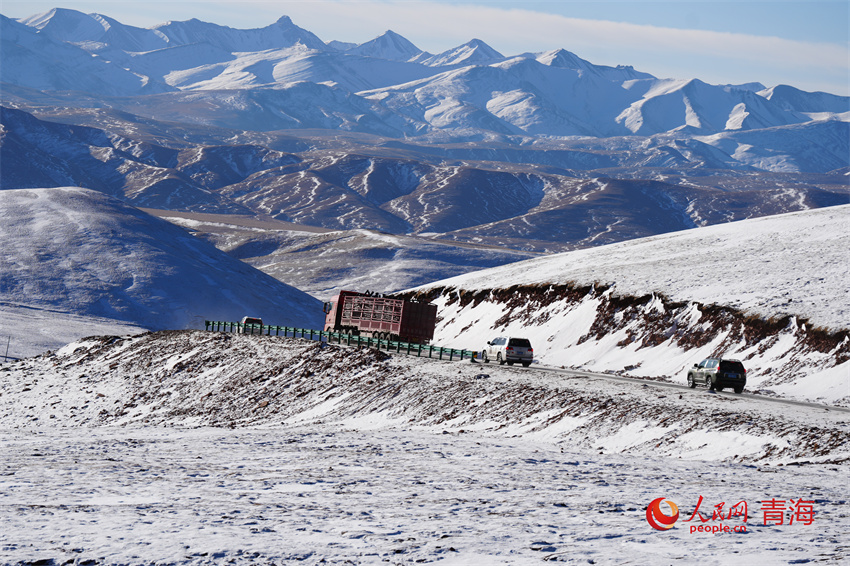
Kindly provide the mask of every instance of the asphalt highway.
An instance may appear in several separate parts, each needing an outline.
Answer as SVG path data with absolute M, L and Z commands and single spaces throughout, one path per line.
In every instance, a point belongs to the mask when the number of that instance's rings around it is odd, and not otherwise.
M 539 371 L 556 373 L 568 376 L 595 378 L 638 384 L 645 386 L 687 391 L 691 389 L 686 385 L 672 383 L 660 381 L 626 377 L 609 374 L 570 369 L 565 369 L 535 364 L 528 368 L 523 368 L 519 365 L 509 367 L 522 371 Z M 819 409 L 823 410 L 850 413 L 850 408 L 793 400 L 776 397 L 771 397 L 759 394 L 747 393 L 736 394 L 732 392 L 712 392 L 704 388 L 697 387 L 707 394 L 725 396 L 732 398 L 745 398 L 765 402 Z M 489 367 L 503 369 L 510 366 L 501 366 L 495 363 L 474 362 Z

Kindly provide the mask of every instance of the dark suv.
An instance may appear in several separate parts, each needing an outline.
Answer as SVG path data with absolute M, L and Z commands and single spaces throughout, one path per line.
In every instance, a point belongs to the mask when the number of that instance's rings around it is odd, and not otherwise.
M 741 393 L 746 385 L 746 370 L 741 362 L 737 360 L 717 358 L 709 358 L 693 366 L 688 372 L 687 381 L 689 387 L 694 388 L 698 385 L 704 385 L 711 390 L 722 391 L 725 387 L 733 388 L 736 393 Z

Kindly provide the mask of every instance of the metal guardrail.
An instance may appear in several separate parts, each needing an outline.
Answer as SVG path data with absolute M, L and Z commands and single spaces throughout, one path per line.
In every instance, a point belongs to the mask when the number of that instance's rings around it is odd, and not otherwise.
M 267 325 L 247 324 L 224 321 L 208 321 L 204 321 L 206 331 L 234 332 L 251 335 L 261 335 L 291 337 L 297 337 L 317 341 L 340 344 L 371 347 L 388 351 L 405 354 L 451 361 L 474 360 L 479 352 L 474 351 L 413 343 L 366 337 L 348 333 L 323 331 L 293 327 Z

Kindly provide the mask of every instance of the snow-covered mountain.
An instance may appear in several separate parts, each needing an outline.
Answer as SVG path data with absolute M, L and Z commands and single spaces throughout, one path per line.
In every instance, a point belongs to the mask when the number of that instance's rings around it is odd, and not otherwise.
M 8 18 L 0 14 L 0 54 L 2 61 L 0 68 L 0 82 L 12 85 L 20 85 L 39 90 L 54 91 L 79 91 L 110 95 L 143 94 L 175 90 L 164 83 L 159 83 L 146 76 L 140 75 L 115 63 L 93 54 L 75 45 L 40 33 L 35 29 Z
M 615 82 L 622 82 L 640 79 L 653 79 L 652 75 L 637 71 L 632 66 L 622 66 L 612 67 L 593 64 L 564 49 L 558 49 L 538 54 L 528 54 L 538 61 L 549 66 L 576 70 L 581 74 L 596 74 Z
M 175 226 L 98 192 L 79 188 L 56 188 L 52 189 L 0 191 L 0 236 L 4 244 L 4 253 L 0 261 L 0 311 L 7 306 L 60 312 L 73 315 L 104 318 L 150 329 L 203 327 L 203 320 L 237 320 L 246 315 L 263 317 L 269 324 L 312 326 L 322 322 L 321 305 L 318 300 L 233 258 Z M 16 331 L 15 340 L 26 339 Z
M 415 61 L 424 57 L 430 57 L 430 55 L 420 49 L 407 39 L 389 29 L 387 32 L 370 41 L 345 49 L 346 53 L 362 56 L 388 60 L 401 61 Z
M 808 118 L 790 109 L 788 104 L 783 107 L 771 104 L 768 99 L 750 91 L 709 85 L 698 80 L 678 81 L 649 81 L 645 80 L 629 81 L 627 86 L 631 90 L 644 92 L 641 99 L 634 102 L 615 119 L 634 134 L 645 135 L 686 128 L 695 133 L 714 133 L 723 131 L 754 130 L 808 121 Z
M 777 85 L 777 86 L 762 90 L 759 94 L 765 98 L 777 103 L 781 108 L 806 113 L 847 113 L 847 97 L 839 96 L 821 92 L 809 93 L 788 85 Z
M 491 135 L 525 138 L 582 136 L 649 135 L 673 131 L 712 134 L 727 131 L 761 129 L 825 119 L 848 119 L 850 104 L 847 97 L 801 92 L 783 86 L 760 90 L 750 86 L 707 85 L 698 80 L 661 80 L 627 66 L 612 67 L 595 65 L 564 49 L 506 57 L 478 39 L 436 55 L 427 54 L 392 30 L 362 45 L 332 47 L 285 16 L 263 29 L 239 30 L 195 20 L 170 22 L 147 29 L 129 27 L 106 16 L 58 9 L 17 22 L 3 19 L 3 83 L 41 90 L 73 90 L 96 94 L 138 94 L 167 91 L 204 91 L 284 87 L 300 80 L 337 86 L 347 94 L 324 111 L 332 115 L 350 114 L 347 96 L 366 96 L 375 103 L 369 114 L 380 115 L 380 121 L 396 130 L 396 138 L 437 134 L 461 141 Z M 358 121 L 350 119 L 331 127 L 347 130 Z M 62 60 L 64 69 L 50 68 L 50 61 Z M 274 113 L 267 99 L 259 105 Z M 307 111 L 302 102 L 294 113 Z M 249 116 L 242 129 L 251 128 Z M 299 128 L 295 122 L 280 127 Z
M 426 65 L 434 67 L 466 66 L 471 65 L 488 65 L 506 59 L 503 55 L 479 39 L 473 39 L 468 42 L 460 46 L 448 50 L 436 55 L 422 59 L 421 62 Z
M 99 14 L 85 14 L 71 9 L 55 8 L 46 13 L 19 20 L 24 24 L 55 40 L 81 45 L 86 49 L 110 48 L 130 52 L 146 52 L 173 47 L 197 44 L 208 44 L 232 52 L 254 52 L 293 46 L 299 44 L 311 49 L 322 50 L 327 48 L 324 43 L 312 33 L 297 26 L 286 15 L 265 28 L 241 30 L 200 21 L 196 19 L 165 23 L 146 29 L 125 25 L 107 16 Z
M 75 10 L 56 7 L 48 12 L 20 20 L 23 24 L 39 31 L 42 36 L 49 37 L 56 41 L 66 42 L 79 45 L 85 45 L 87 49 L 110 48 L 131 52 L 144 52 L 169 47 L 169 38 L 153 29 L 146 29 L 125 25 L 107 16 L 99 14 L 84 14 Z
M 775 141 L 794 140 L 800 147 L 785 148 L 750 139 L 766 132 L 742 132 L 688 140 L 659 138 L 639 153 L 592 148 L 588 150 L 512 150 L 470 146 L 462 147 L 354 145 L 344 152 L 334 146 L 291 154 L 254 143 L 237 143 L 228 131 L 226 143 L 189 144 L 178 129 L 179 144 L 141 141 L 99 129 L 42 121 L 23 111 L 0 108 L 3 127 L 0 150 L 5 165 L 0 172 L 0 184 L 11 189 L 74 185 L 96 189 L 143 207 L 202 212 L 266 214 L 282 220 L 333 229 L 374 229 L 394 233 L 442 233 L 455 240 L 545 251 L 571 249 L 750 217 L 846 203 L 848 197 L 828 184 L 842 181 L 841 175 L 815 175 L 841 166 L 841 150 L 848 150 L 848 123 L 834 122 L 795 126 L 801 130 L 794 136 L 774 136 Z M 788 171 L 810 171 L 813 175 L 788 178 L 760 175 L 724 152 L 733 152 L 757 166 Z M 673 169 L 733 168 L 741 171 L 681 182 Z M 302 83 L 303 89 L 316 91 L 316 117 L 299 116 L 307 124 L 333 123 L 333 118 L 320 116 L 322 86 Z M 661 167 L 664 180 L 646 180 L 635 173 Z M 136 135 L 146 124 L 128 123 L 126 135 Z M 769 147 L 770 153 L 757 152 L 757 143 Z M 150 139 L 163 140 L 159 132 Z

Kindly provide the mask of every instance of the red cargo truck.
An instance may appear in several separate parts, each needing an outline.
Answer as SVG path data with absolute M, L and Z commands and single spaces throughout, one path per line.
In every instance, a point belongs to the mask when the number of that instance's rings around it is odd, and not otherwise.
M 436 305 L 401 299 L 391 298 L 376 294 L 341 291 L 333 301 L 324 304 L 324 310 L 326 314 L 325 331 L 344 332 L 382 339 L 397 340 L 415 343 L 428 343 L 433 337 L 436 321 Z

